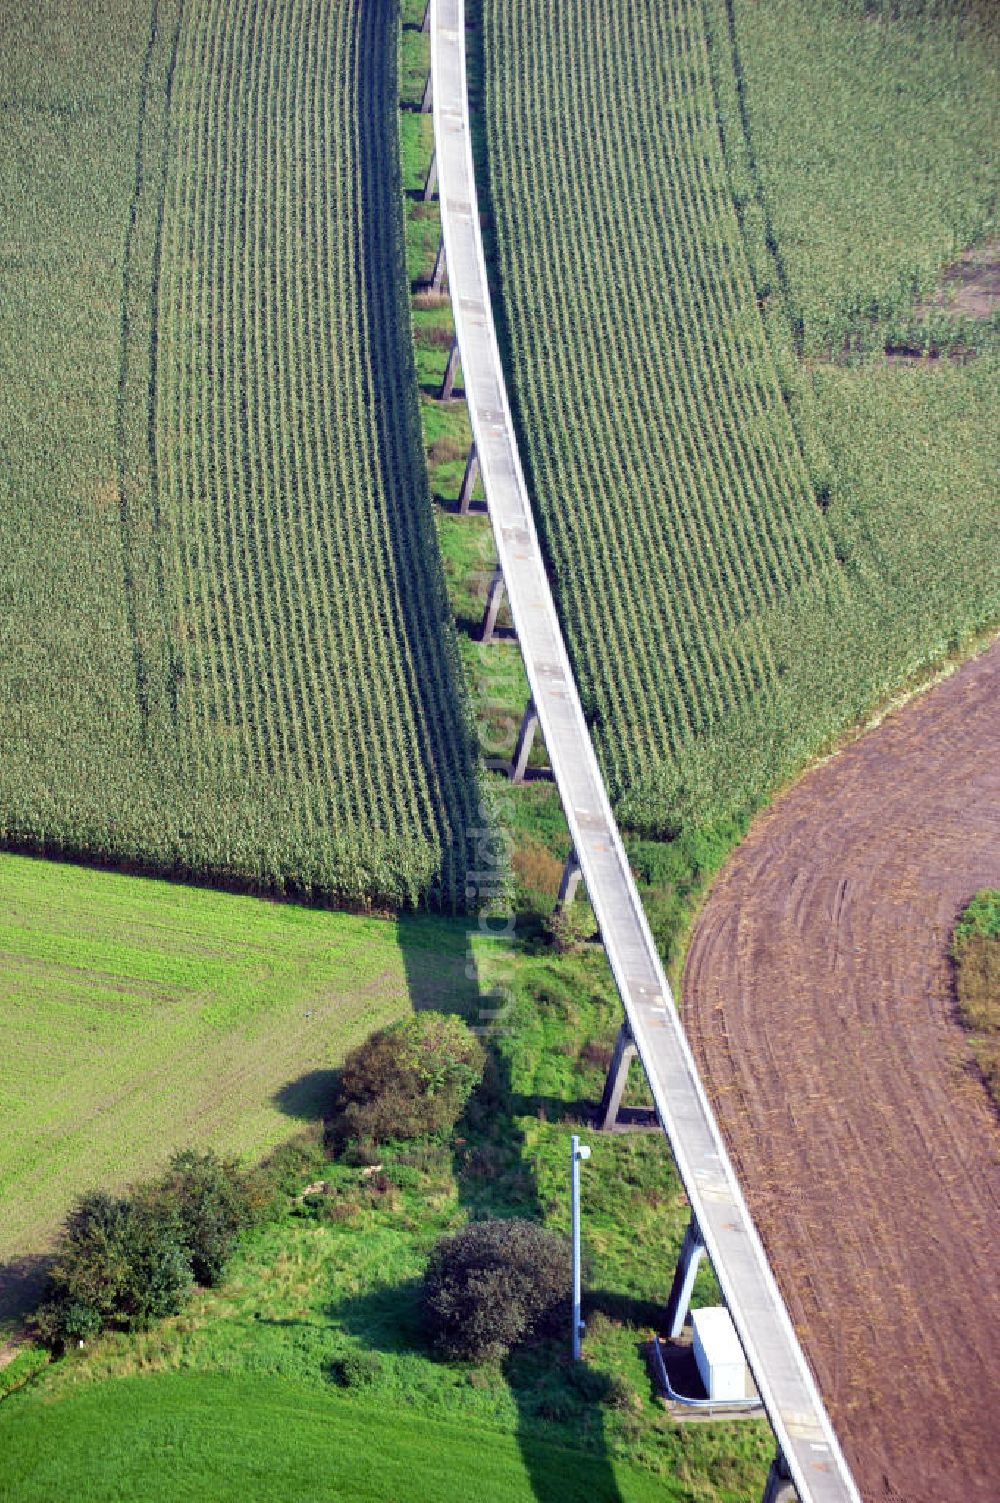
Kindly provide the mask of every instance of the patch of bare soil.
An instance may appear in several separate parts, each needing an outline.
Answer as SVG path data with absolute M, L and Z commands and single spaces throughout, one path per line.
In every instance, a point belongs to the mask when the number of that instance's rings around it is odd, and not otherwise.
M 943 272 L 940 290 L 933 298 L 917 307 L 916 314 L 922 317 L 936 311 L 945 310 L 983 319 L 991 317 L 1000 307 L 1000 240 L 992 239 L 967 251 Z
M 977 889 L 1000 883 L 1000 643 L 800 781 L 760 819 L 712 889 L 692 941 L 684 981 L 684 1022 L 772 1265 L 866 1503 L 997 1503 L 1000 1493 L 1000 1133 L 953 1005 L 948 947 L 954 920 Z
M 991 240 L 970 249 L 943 271 L 938 291 L 929 299 L 914 307 L 914 319 L 919 322 L 943 313 L 958 317 L 987 320 L 1000 308 L 1000 240 Z M 885 349 L 889 365 L 910 364 L 932 364 L 943 358 L 964 364 L 975 356 L 975 351 L 960 345 L 944 354 L 933 351 L 929 353 L 901 345 L 890 345 Z

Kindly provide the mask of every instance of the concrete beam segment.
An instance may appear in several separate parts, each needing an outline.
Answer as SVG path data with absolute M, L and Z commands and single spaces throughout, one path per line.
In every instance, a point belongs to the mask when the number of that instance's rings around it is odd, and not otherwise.
M 481 642 L 488 645 L 492 642 L 497 617 L 503 599 L 504 587 L 504 579 L 502 570 L 498 566 L 493 573 L 488 590 L 481 631 Z
M 444 290 L 447 277 L 447 262 L 443 238 L 439 245 L 434 264 L 430 285 L 433 292 L 440 293 Z
M 556 914 L 573 902 L 582 876 L 582 869 L 576 855 L 575 848 L 571 847 L 564 868 L 555 906 Z
M 472 495 L 479 473 L 479 462 L 474 440 L 470 447 L 458 499 L 458 510 L 461 515 L 467 515 L 471 506 Z
M 675 1339 L 680 1336 L 688 1313 L 698 1268 L 706 1250 L 696 1219 L 692 1214 L 686 1231 L 667 1304 L 666 1317 L 667 1332 L 670 1338 Z
M 627 1019 L 619 1029 L 599 1111 L 600 1128 L 604 1131 L 612 1131 L 617 1121 L 630 1067 L 638 1052 Z
M 449 355 L 439 395 L 439 399 L 443 401 L 451 398 L 453 393 L 455 381 L 460 361 L 460 350 L 457 337 L 453 342 Z
M 523 782 L 539 721 L 534 699 L 529 698 L 521 724 L 510 769 L 510 780 L 516 784 Z
M 427 0 L 420 30 L 423 34 L 430 30 L 431 10 L 431 5 L 430 0 Z
M 431 113 L 432 107 L 433 89 L 432 74 L 428 72 L 428 76 L 424 88 L 420 109 L 421 114 Z
M 437 154 L 435 150 L 432 156 L 425 181 L 423 192 L 423 197 L 424 201 L 429 201 L 433 198 L 438 182 L 438 169 Z
M 472 426 L 497 550 L 532 698 L 510 774 L 523 774 L 531 735 L 541 730 L 606 952 L 656 1108 L 761 1397 L 803 1503 L 862 1503 L 772 1272 L 692 1056 L 631 871 L 590 737 L 552 596 L 519 454 L 491 307 L 472 154 L 465 53 L 466 29 L 464 0 L 430 0 L 434 132 L 440 181 L 441 223 L 447 249 L 449 283 Z

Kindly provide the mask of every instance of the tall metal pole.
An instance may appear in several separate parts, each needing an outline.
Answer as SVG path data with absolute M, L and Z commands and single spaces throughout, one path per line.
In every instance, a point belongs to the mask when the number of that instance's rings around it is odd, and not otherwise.
M 581 1262 L 580 1229 L 580 1162 L 589 1159 L 591 1152 L 590 1146 L 581 1145 L 579 1137 L 573 1134 L 571 1141 L 572 1152 L 571 1185 L 572 1251 L 572 1277 L 573 1283 L 572 1306 L 572 1360 L 579 1360 L 581 1355 L 581 1338 L 584 1326 L 581 1316 Z

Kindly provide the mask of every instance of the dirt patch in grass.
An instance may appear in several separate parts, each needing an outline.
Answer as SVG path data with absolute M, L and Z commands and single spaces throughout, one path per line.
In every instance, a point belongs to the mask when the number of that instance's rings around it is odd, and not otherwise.
M 992 239 L 967 251 L 943 271 L 937 293 L 914 307 L 910 340 L 898 337 L 885 346 L 888 364 L 933 364 L 942 358 L 964 364 L 976 356 L 976 338 L 970 323 L 983 323 L 992 318 L 1000 308 L 1000 240 Z M 940 339 L 944 334 L 944 341 L 940 348 L 933 343 L 929 349 L 920 337 L 921 331 Z M 941 318 L 951 322 L 952 334 L 941 328 Z
M 1000 884 L 1000 643 L 802 779 L 763 815 L 712 888 L 692 939 L 684 980 L 684 1023 L 775 1272 L 864 1498 L 922 1503 L 995 1503 L 1000 1451 L 995 1408 L 1000 1345 L 995 1316 L 1000 1300 L 996 1229 L 1000 1206 L 1000 1135 L 955 1008 L 950 950 L 954 922 L 976 892 Z
M 442 435 L 431 444 L 428 450 L 428 462 L 432 466 L 456 462 L 465 459 L 467 452 L 467 447 L 464 443 L 450 435 Z
M 941 310 L 964 314 L 984 320 L 990 318 L 1000 307 L 1000 239 L 991 239 L 983 244 L 969 249 L 942 272 L 940 291 L 915 309 L 917 316 L 925 316 Z

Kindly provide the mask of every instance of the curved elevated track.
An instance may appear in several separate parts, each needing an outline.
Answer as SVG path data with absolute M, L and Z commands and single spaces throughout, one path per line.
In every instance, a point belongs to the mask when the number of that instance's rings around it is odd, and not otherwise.
M 443 237 L 467 402 L 500 564 L 537 714 L 582 872 L 632 1034 L 664 1129 L 780 1448 L 803 1503 L 859 1503 L 859 1495 L 783 1303 L 700 1080 L 629 867 L 587 729 L 552 598 L 519 457 L 492 315 L 480 228 L 467 103 L 464 0 L 431 0 L 430 17 L 435 145 Z

